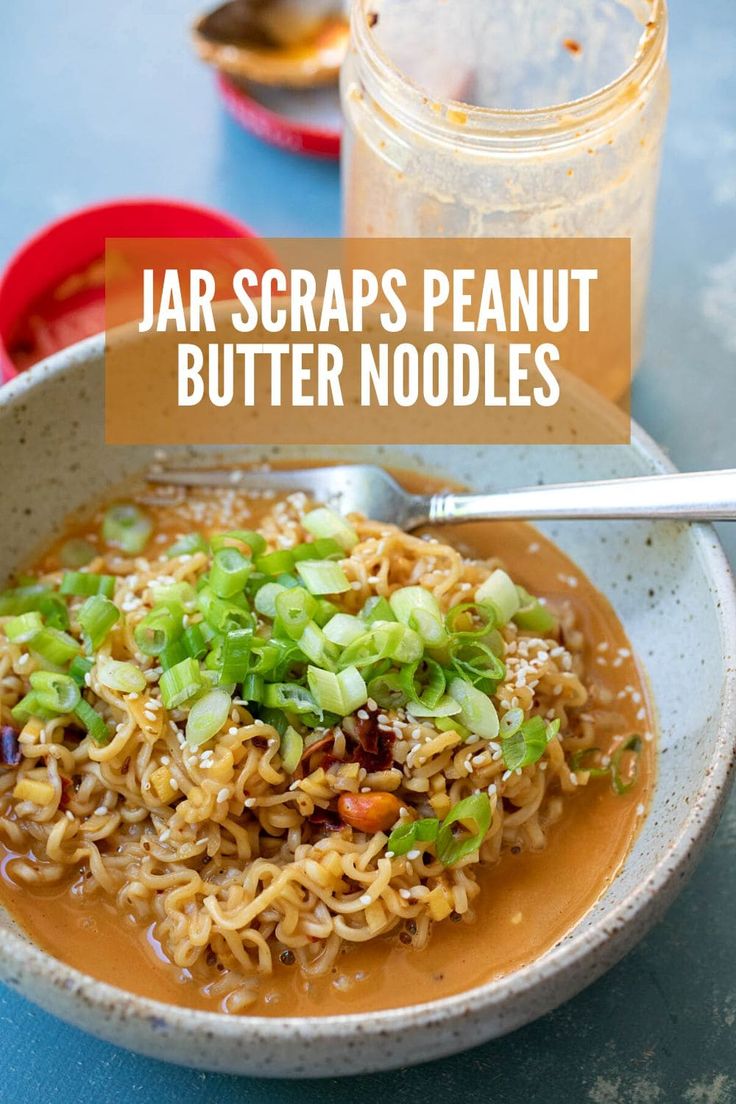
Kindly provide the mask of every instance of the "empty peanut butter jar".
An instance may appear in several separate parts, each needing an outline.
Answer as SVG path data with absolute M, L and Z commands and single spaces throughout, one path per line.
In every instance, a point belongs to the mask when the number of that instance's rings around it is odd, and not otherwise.
M 353 0 L 351 48 L 342 73 L 342 100 L 346 123 L 343 154 L 344 232 L 346 236 L 453 237 L 626 237 L 632 241 L 632 356 L 635 364 L 641 351 L 661 148 L 670 88 L 666 60 L 667 14 L 664 0 L 435 0 Z

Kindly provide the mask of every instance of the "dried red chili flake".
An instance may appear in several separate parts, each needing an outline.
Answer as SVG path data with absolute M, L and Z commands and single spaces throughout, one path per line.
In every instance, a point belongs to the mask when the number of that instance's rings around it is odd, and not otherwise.
M 10 767 L 14 767 L 18 766 L 21 760 L 21 752 L 18 739 L 18 733 L 11 725 L 3 725 L 0 729 L 0 763 L 5 766 Z
M 577 40 L 570 38 L 566 38 L 563 42 L 564 47 L 573 55 L 577 55 L 581 53 L 583 48 L 581 44 Z
M 343 823 L 339 815 L 335 809 L 329 808 L 315 808 L 314 812 L 308 818 L 309 823 L 322 827 L 329 831 L 338 831 L 343 827 Z
M 61 786 L 61 793 L 59 803 L 59 808 L 65 810 L 68 806 L 74 794 L 75 790 L 74 784 L 72 779 L 62 775 L 60 776 Z
M 378 712 L 363 708 L 360 712 L 365 716 L 355 715 L 354 720 L 354 729 L 359 745 L 355 750 L 353 757 L 366 771 L 371 772 L 387 770 L 393 766 L 393 748 L 395 741 L 395 735 L 392 730 L 386 730 L 380 726 L 377 719 Z

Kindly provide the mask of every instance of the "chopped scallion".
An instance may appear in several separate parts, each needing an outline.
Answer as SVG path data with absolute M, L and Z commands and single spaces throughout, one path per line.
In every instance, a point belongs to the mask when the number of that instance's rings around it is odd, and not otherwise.
M 111 730 L 103 717 L 82 697 L 74 711 L 75 715 L 85 728 L 92 741 L 98 746 L 105 746 L 111 738 Z
M 163 703 L 167 709 L 174 709 L 190 700 L 203 688 L 203 678 L 198 664 L 192 657 L 188 657 L 168 670 L 162 673 L 159 684 Z
M 340 565 L 333 561 L 306 560 L 296 564 L 296 570 L 310 594 L 317 595 L 342 593 L 350 589 L 350 583 Z
M 213 689 L 195 702 L 190 709 L 186 726 L 186 739 L 189 746 L 197 747 L 211 739 L 221 730 L 228 720 L 232 704 L 232 700 L 229 694 L 223 689 Z
M 303 738 L 300 733 L 290 725 L 289 725 L 281 736 L 279 752 L 280 752 L 281 762 L 282 767 L 287 774 L 292 774 L 298 766 L 302 756 L 304 748 L 304 743 Z
M 107 545 L 117 548 L 130 555 L 136 555 L 143 551 L 151 535 L 153 524 L 149 516 L 139 507 L 132 503 L 120 503 L 112 506 L 105 512 L 102 528 L 102 536 Z
M 78 613 L 78 619 L 87 652 L 94 652 L 99 648 L 120 617 L 120 612 L 116 605 L 107 598 L 99 594 L 95 594 L 86 599 Z
M 68 675 L 45 671 L 35 671 L 30 676 L 30 683 L 32 688 L 36 693 L 39 705 L 44 709 L 55 714 L 64 714 L 72 712 L 80 701 L 80 689 L 74 679 Z
M 486 793 L 470 795 L 456 804 L 448 813 L 438 831 L 436 843 L 437 858 L 446 866 L 453 865 L 463 858 L 479 849 L 490 827 L 492 816 L 491 801 Z M 464 834 L 458 836 L 453 829 L 453 825 L 462 826 L 465 830 Z
M 334 511 L 327 507 L 319 507 L 304 515 L 302 522 L 303 528 L 317 538 L 331 538 L 337 542 L 341 548 L 348 552 L 358 543 L 358 535 L 349 523 Z
M 61 595 L 80 596 L 88 596 L 101 595 L 107 598 L 112 598 L 115 587 L 115 576 L 89 572 L 73 571 L 66 571 L 62 579 L 60 589 Z

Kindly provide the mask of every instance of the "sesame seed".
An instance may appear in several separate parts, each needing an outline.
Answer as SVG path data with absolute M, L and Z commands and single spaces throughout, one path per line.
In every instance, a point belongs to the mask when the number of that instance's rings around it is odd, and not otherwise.
M 368 894 L 364 894 L 359 898 L 361 905 L 367 906 L 372 903 L 372 897 Z
M 217 795 L 217 803 L 223 803 L 229 800 L 229 791 L 227 787 L 222 787 L 219 791 Z
M 421 852 L 417 849 L 413 849 L 408 852 L 406 857 L 409 861 L 413 861 L 421 857 Z

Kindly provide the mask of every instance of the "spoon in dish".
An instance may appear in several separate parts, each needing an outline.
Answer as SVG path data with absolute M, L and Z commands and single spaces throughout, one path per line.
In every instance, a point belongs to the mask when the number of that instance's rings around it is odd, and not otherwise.
M 147 477 L 151 482 L 190 486 L 226 486 L 242 490 L 306 491 L 311 497 L 345 514 L 355 512 L 411 530 L 427 524 L 441 524 L 480 520 L 521 519 L 661 519 L 688 521 L 736 520 L 736 469 L 691 473 L 683 473 L 532 487 L 480 494 L 444 492 L 424 496 L 407 492 L 384 470 L 374 465 L 338 465 L 294 470 L 257 471 L 237 469 L 152 469 Z

